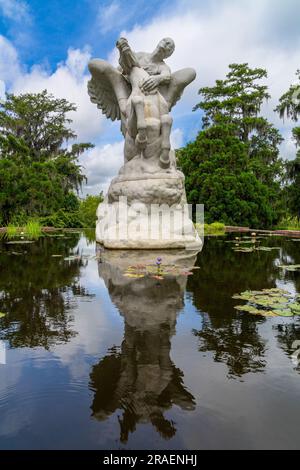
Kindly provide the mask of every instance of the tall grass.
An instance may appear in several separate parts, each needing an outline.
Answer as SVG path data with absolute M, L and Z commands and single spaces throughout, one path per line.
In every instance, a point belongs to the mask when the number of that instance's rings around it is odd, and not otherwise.
M 216 222 L 212 224 L 196 224 L 195 226 L 197 231 L 202 235 L 204 231 L 204 235 L 221 235 L 225 233 L 225 225 L 222 223 Z
M 18 227 L 11 224 L 10 223 L 7 227 L 6 231 L 6 235 L 9 239 L 18 236 L 19 230 L 19 228 Z
M 32 239 L 36 239 L 40 237 L 42 234 L 42 228 L 39 222 L 35 220 L 30 220 L 26 225 L 24 228 L 25 235 L 30 238 Z
M 280 223 L 277 227 L 277 229 L 282 230 L 296 230 L 294 231 L 300 230 L 300 220 L 296 217 L 284 217 L 286 218 L 282 219 Z

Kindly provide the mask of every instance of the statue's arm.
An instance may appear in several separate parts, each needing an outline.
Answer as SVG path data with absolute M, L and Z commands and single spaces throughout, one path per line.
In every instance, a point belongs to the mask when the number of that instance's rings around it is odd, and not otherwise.
M 154 89 L 164 85 L 169 85 L 171 80 L 171 71 L 169 67 L 165 64 L 163 65 L 162 65 L 160 69 L 160 73 L 156 75 L 152 75 L 144 82 L 142 87 L 143 91 L 148 92 L 150 92 L 154 90 Z
M 171 79 L 171 71 L 169 67 L 165 64 L 162 68 L 159 77 L 159 85 L 167 85 L 170 83 Z

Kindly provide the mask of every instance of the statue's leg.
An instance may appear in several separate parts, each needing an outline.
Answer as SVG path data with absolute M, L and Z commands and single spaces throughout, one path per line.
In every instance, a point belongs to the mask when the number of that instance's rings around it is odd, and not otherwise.
M 142 97 L 140 96 L 133 96 L 132 99 L 132 105 L 134 109 L 136 118 L 137 133 L 136 140 L 136 144 L 139 149 L 142 150 L 146 147 L 147 143 L 147 128 L 144 111 L 144 101 Z
M 126 113 L 126 104 L 131 91 L 125 79 L 121 73 L 114 67 L 107 62 L 103 60 L 99 59 L 94 59 L 89 62 L 88 67 L 91 73 L 93 78 L 99 78 L 99 80 L 103 80 L 103 74 L 108 79 L 114 91 L 118 101 L 121 112 L 124 116 Z
M 186 86 L 188 86 L 196 77 L 196 73 L 194 69 L 190 68 L 186 68 L 176 72 L 171 75 L 171 80 L 167 90 L 164 95 L 169 106 L 170 110 L 178 100 L 183 92 Z
M 160 164 L 162 168 L 168 168 L 170 165 L 170 136 L 172 124 L 173 121 L 171 116 L 167 114 L 161 116 L 161 125 L 162 145 L 162 149 L 160 157 Z

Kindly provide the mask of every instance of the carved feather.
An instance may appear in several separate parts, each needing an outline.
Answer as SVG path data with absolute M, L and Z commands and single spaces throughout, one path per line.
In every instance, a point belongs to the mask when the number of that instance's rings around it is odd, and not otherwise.
M 121 119 L 119 105 L 113 88 L 106 76 L 103 73 L 101 79 L 93 77 L 88 83 L 88 91 L 91 101 L 96 104 L 98 108 L 102 110 L 106 117 L 112 120 L 112 121 Z

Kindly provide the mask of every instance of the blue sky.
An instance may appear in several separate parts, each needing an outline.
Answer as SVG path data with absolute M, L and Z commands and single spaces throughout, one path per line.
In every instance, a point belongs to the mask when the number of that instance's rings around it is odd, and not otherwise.
M 151 51 L 162 37 L 169 36 L 174 38 L 176 45 L 175 53 L 168 62 L 173 71 L 190 65 L 197 70 L 197 79 L 186 91 L 182 100 L 172 112 L 174 120 L 172 139 L 175 148 L 194 138 L 200 128 L 201 118 L 199 112 L 193 113 L 192 108 L 199 99 L 197 92 L 200 87 L 213 84 L 215 79 L 224 77 L 230 62 L 248 62 L 252 66 L 262 66 L 267 68 L 269 73 L 268 83 L 273 99 L 265 105 L 264 112 L 282 131 L 286 140 L 282 148 L 283 156 L 291 159 L 295 152 L 294 144 L 291 139 L 291 122 L 283 123 L 272 113 L 279 97 L 295 79 L 295 72 L 300 66 L 300 30 L 299 26 L 300 10 L 300 0 L 160 0 L 104 0 L 0 0 L 0 96 L 6 91 L 21 92 L 35 92 L 46 88 L 55 95 L 64 97 L 77 104 L 78 112 L 72 116 L 79 141 L 92 141 L 97 146 L 81 158 L 89 179 L 85 192 L 96 193 L 101 189 L 106 189 L 122 162 L 122 140 L 118 124 L 107 122 L 90 102 L 86 90 L 88 77 L 87 63 L 91 57 L 100 57 L 115 62 L 114 47 L 116 40 L 121 34 L 126 36 L 135 50 Z

